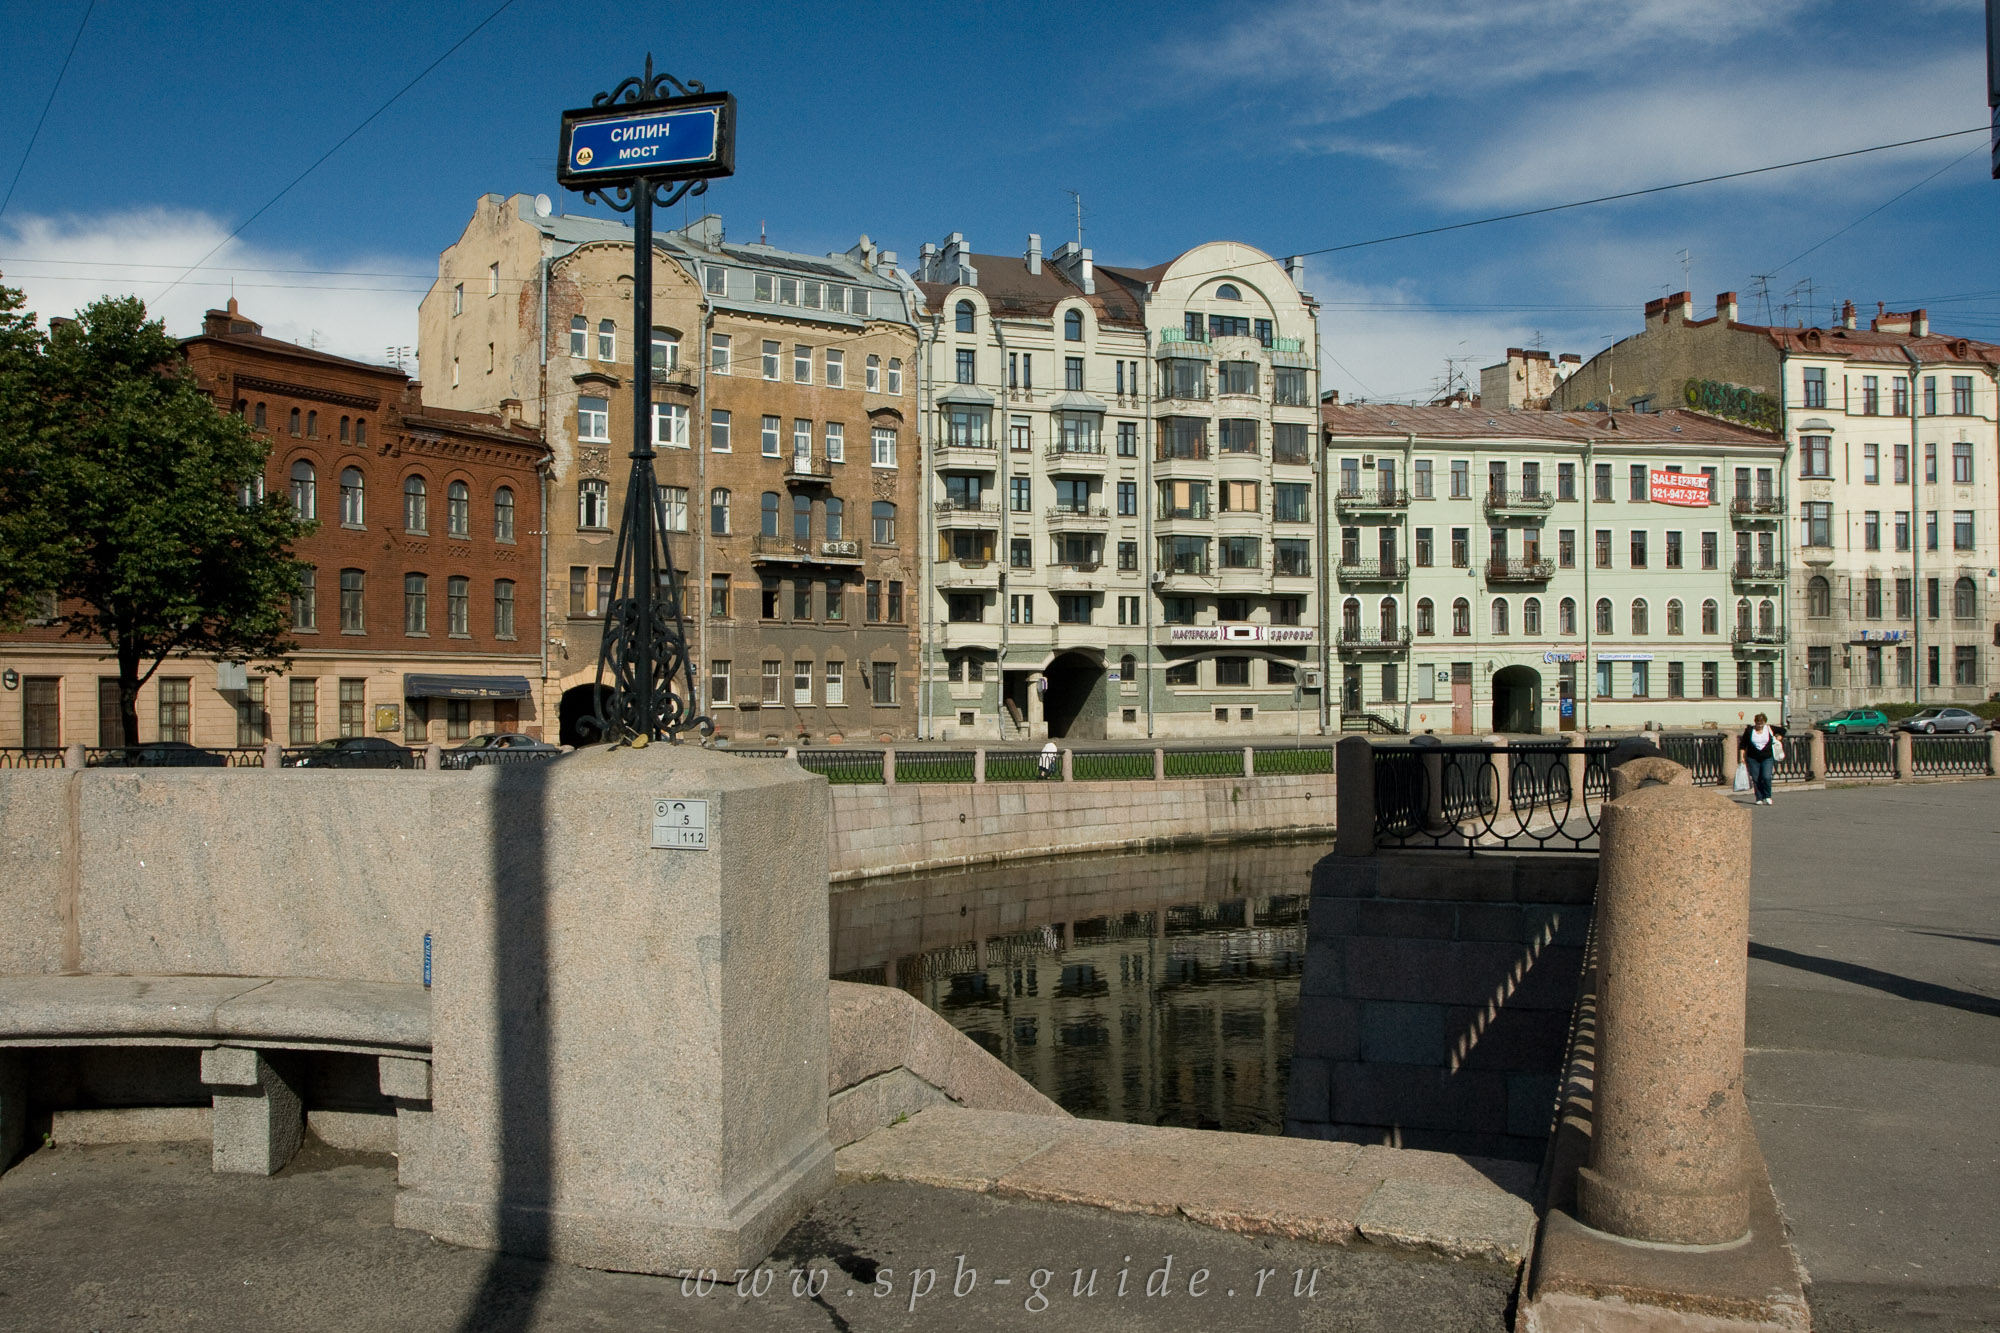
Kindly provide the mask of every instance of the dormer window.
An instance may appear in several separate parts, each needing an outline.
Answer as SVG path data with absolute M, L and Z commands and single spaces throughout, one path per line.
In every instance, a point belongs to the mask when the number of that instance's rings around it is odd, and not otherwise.
M 1242 299 L 1240 291 L 1234 284 L 1223 283 L 1215 291 L 1215 299 L 1239 301 Z

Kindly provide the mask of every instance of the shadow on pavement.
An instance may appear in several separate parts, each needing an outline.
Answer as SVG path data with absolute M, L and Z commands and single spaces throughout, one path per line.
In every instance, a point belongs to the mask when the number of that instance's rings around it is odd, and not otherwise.
M 1821 975 L 1874 989 L 1906 999 L 1945 1006 L 1979 1014 L 2000 1017 L 2000 999 L 1954 988 L 1916 980 L 1863 965 L 1819 957 L 1753 941 L 1748 948 L 1751 958 Z

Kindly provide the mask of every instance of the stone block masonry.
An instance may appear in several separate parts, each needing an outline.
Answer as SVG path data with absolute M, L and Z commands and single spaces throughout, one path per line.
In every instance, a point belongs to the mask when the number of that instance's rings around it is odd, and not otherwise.
M 1553 854 L 1459 856 L 1437 852 L 1380 852 L 1370 856 L 1330 855 L 1315 866 L 1286 1133 L 1538 1161 L 1546 1145 L 1597 874 L 1597 857 Z

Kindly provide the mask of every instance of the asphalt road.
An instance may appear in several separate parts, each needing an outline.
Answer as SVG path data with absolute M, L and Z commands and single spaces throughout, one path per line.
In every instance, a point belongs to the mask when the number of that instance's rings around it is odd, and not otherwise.
M 1360 1333 L 1503 1333 L 1512 1273 L 1486 1265 L 1433 1262 L 1364 1245 L 1341 1249 L 1230 1235 L 1174 1219 L 1129 1216 L 901 1184 L 843 1185 L 823 1200 L 746 1282 L 699 1291 L 681 1281 L 528 1262 L 449 1246 L 392 1226 L 393 1162 L 311 1144 L 276 1178 L 213 1176 L 206 1144 L 43 1148 L 0 1177 L 0 1328 L 13 1333 L 104 1330 L 242 1330 L 515 1333 L 609 1329 L 780 1330 L 1338 1330 Z
M 2000 782 L 1977 782 L 1778 793 L 1774 806 L 1755 809 L 1747 1074 L 1751 1110 L 1792 1240 L 1810 1278 L 1809 1294 L 1817 1333 L 2000 1330 Z

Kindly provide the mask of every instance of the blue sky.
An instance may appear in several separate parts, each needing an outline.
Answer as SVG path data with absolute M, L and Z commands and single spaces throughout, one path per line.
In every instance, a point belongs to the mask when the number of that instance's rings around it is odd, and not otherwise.
M 0 0 L 0 188 L 22 170 L 0 224 L 0 272 L 46 316 L 108 292 L 137 292 L 182 333 L 230 292 L 273 333 L 371 359 L 415 339 L 415 303 L 482 192 L 551 192 L 557 115 L 639 69 L 649 49 L 661 68 L 735 92 L 741 105 L 737 177 L 714 186 L 701 206 L 722 213 L 730 234 L 812 252 L 845 249 L 862 232 L 904 256 L 956 229 L 983 252 L 1018 252 L 1033 230 L 1051 247 L 1075 233 L 1069 189 L 1083 193 L 1085 239 L 1102 263 L 1153 264 L 1205 239 L 1242 239 L 1280 256 L 1546 204 L 1983 125 L 1987 118 L 1980 0 L 1913 0 L 1889 10 L 1830 0 L 1486 0 L 919 6 L 615 3 L 581 6 L 518 0 L 175 290 L 166 286 L 498 5 L 499 0 L 363 8 L 97 0 L 32 154 L 21 155 L 85 11 L 85 0 Z M 1642 302 L 1688 283 L 1701 311 L 1717 290 L 1739 290 L 1747 319 L 1763 318 L 1754 275 L 1767 274 L 1772 317 L 1825 319 L 1839 300 L 1929 306 L 1935 327 L 2000 340 L 2000 183 L 1988 178 L 1983 136 L 1958 139 L 1565 213 L 1311 257 L 1308 287 L 1322 300 L 1326 382 L 1354 398 L 1426 396 L 1456 357 L 1473 377 L 1512 343 L 1590 354 L 1637 327 Z M 1936 172 L 1935 179 L 1831 241 L 1833 234 Z

